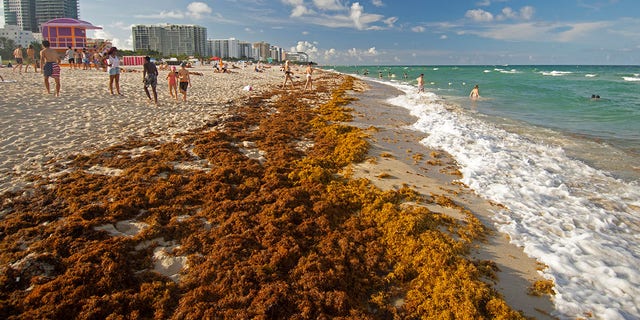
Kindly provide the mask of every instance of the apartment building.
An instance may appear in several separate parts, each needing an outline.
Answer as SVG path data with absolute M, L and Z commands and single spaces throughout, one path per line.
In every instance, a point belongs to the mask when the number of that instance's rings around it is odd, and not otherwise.
M 132 27 L 133 47 L 134 50 L 150 50 L 157 51 L 162 55 L 166 56 L 177 55 L 186 55 L 207 56 L 207 29 L 203 27 L 195 25 L 183 25 L 162 24 L 158 25 L 136 25 Z

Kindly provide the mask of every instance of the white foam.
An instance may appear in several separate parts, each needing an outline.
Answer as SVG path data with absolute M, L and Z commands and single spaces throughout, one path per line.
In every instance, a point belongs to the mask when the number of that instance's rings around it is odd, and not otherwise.
M 549 71 L 544 71 L 540 72 L 542 75 L 547 76 L 563 76 L 568 75 L 573 73 L 574 72 L 562 71 L 554 71 L 556 70 L 548 72 Z
M 458 109 L 444 106 L 435 94 L 418 95 L 409 86 L 396 86 L 407 94 L 388 100 L 392 104 L 406 108 L 419 119 L 413 127 L 429 135 L 421 142 L 430 147 L 442 149 L 453 155 L 461 167 L 462 181 L 482 196 L 507 206 L 508 210 L 495 212 L 496 227 L 508 234 L 514 243 L 523 247 L 527 254 L 538 259 L 549 267 L 544 272 L 544 276 L 555 281 L 557 294 L 554 299 L 558 317 L 575 319 L 591 312 L 596 318 L 617 319 L 640 318 L 640 251 L 638 244 L 640 237 L 640 186 L 617 180 L 600 171 L 568 157 L 562 148 L 542 144 L 501 129 L 492 124 L 468 116 Z
M 595 77 L 597 76 L 597 74 L 586 74 L 585 77 L 590 77 L 588 78 Z
M 636 82 L 634 81 L 640 81 L 640 77 L 624 77 L 622 78 L 626 81 Z

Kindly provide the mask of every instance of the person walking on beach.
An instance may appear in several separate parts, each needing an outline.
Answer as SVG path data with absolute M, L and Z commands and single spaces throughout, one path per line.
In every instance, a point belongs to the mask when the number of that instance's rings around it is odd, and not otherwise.
M 114 94 L 113 89 L 113 85 L 115 81 L 116 91 L 118 95 L 122 95 L 120 91 L 119 81 L 120 75 L 120 66 L 119 68 L 120 61 L 117 55 L 117 47 L 111 47 L 108 52 L 108 57 L 107 61 L 109 76 L 109 88 L 112 95 Z
M 470 93 L 469 97 L 473 100 L 476 100 L 480 98 L 479 91 L 479 86 L 476 84 Z
M 284 65 L 283 68 L 285 75 L 284 84 L 283 82 L 282 88 L 284 89 L 286 86 L 287 81 L 290 80 L 292 89 L 295 89 L 294 83 L 292 78 L 293 72 L 292 72 L 289 64 L 289 60 L 286 60 Z
M 184 61 L 181 65 L 181 69 L 178 71 L 178 75 L 180 91 L 183 95 L 183 102 L 187 102 L 187 91 L 188 87 L 191 87 L 189 72 L 186 68 L 186 64 Z
M 154 63 L 151 62 L 149 56 L 145 56 L 145 62 L 143 66 L 143 77 L 144 89 L 146 94 L 151 102 L 151 97 L 148 88 L 150 86 L 152 87 L 153 95 L 154 96 L 153 100 L 156 106 L 158 105 L 157 95 L 157 91 L 156 89 L 157 85 L 157 81 L 158 71 Z
M 417 77 L 418 85 L 418 93 L 423 93 L 424 91 L 424 74 L 420 74 L 418 78 Z
M 49 77 L 54 78 L 56 86 L 54 96 L 59 96 L 60 86 L 60 66 L 59 64 L 61 60 L 58 52 L 50 48 L 50 43 L 47 39 L 42 41 L 43 48 L 40 52 L 40 63 L 42 72 L 44 76 L 44 82 L 47 93 L 50 94 L 50 90 Z
M 314 70 L 312 66 L 313 62 L 309 62 L 305 71 L 306 77 L 306 82 L 304 88 L 305 92 L 307 90 L 307 86 L 309 86 L 309 89 L 313 90 L 312 75 L 312 74 Z
M 12 67 L 14 68 L 11 70 L 15 72 L 15 69 L 19 67 L 19 71 L 20 75 L 22 73 L 23 59 L 23 55 L 22 46 L 20 45 L 18 45 L 16 49 L 13 51 L 13 55 L 16 61 L 16 65 Z
M 175 66 L 171 66 L 169 74 L 167 76 L 169 91 L 172 98 L 175 98 L 175 100 L 178 100 L 178 87 L 177 82 L 178 74 L 176 70 Z
M 27 56 L 25 68 L 25 73 L 28 71 L 29 65 L 33 64 L 34 72 L 38 72 L 38 69 L 35 57 L 35 51 L 34 47 L 31 43 L 26 50 Z

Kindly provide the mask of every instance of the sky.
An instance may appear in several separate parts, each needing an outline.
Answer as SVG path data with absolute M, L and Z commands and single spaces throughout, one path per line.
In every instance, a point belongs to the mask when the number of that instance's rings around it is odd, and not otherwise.
M 80 0 L 80 18 L 104 29 L 94 32 L 89 32 L 89 36 L 112 39 L 115 46 L 127 49 L 132 49 L 131 26 L 139 24 L 193 24 L 207 27 L 208 39 L 224 39 L 233 38 L 251 42 L 264 41 L 291 51 L 302 51 L 308 53 L 313 61 L 325 65 L 477 65 L 530 64 L 609 64 L 640 65 L 640 0 L 527 0 L 362 0 L 356 1 L 334 0 L 205 0 L 201 1 L 179 0 Z

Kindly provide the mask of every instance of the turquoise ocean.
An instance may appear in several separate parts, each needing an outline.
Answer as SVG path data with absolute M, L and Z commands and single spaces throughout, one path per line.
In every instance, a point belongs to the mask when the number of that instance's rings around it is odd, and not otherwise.
M 640 191 L 640 67 L 636 66 L 325 66 L 324 68 L 385 84 L 398 89 L 383 102 L 391 107 L 402 108 L 417 118 L 412 129 L 424 134 L 423 145 L 447 151 L 457 160 L 463 175 L 461 180 L 483 197 L 503 204 L 509 209 L 494 212 L 494 223 L 499 230 L 508 234 L 514 243 L 523 247 L 526 253 L 547 265 L 544 276 L 555 281 L 556 317 L 572 319 L 591 315 L 597 319 L 640 319 Z M 481 98 L 477 101 L 469 100 L 469 93 L 475 84 L 479 85 Z M 424 73 L 425 93 L 417 93 L 417 77 Z

